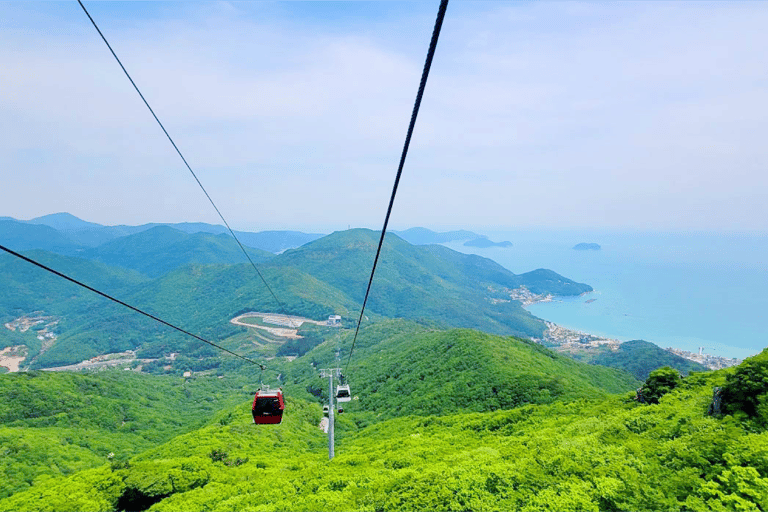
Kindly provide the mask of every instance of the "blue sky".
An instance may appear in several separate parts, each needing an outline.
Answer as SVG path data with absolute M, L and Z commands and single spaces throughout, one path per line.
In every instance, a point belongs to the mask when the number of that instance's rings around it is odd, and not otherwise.
M 568 227 L 658 230 L 768 230 L 768 143 L 767 3 L 699 2 L 454 2 L 449 8 L 392 219 L 392 227 L 470 228 Z M 436 12 L 438 2 L 87 2 L 90 11 L 231 224 L 238 229 L 334 230 L 352 226 L 381 227 Z M 217 217 L 75 2 L 11 2 L 0 4 L 0 166 L 3 170 L 0 215 L 27 218 L 62 211 L 103 224 L 193 221 L 217 222 Z

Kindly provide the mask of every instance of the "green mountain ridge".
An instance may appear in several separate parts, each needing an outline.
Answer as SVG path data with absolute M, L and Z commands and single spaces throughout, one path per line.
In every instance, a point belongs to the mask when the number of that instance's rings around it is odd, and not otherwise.
M 151 277 L 159 277 L 177 268 L 194 264 L 199 265 L 223 263 L 230 264 L 243 263 L 246 259 L 233 237 L 225 234 L 215 235 L 203 233 L 190 234 L 165 226 L 158 226 L 139 233 L 119 238 L 83 252 L 82 257 L 112 265 L 137 270 Z M 245 247 L 254 263 L 259 264 L 273 257 L 272 253 L 258 249 Z
M 83 249 L 83 246 L 53 228 L 42 225 L 24 224 L 11 219 L 6 220 L 0 220 L 0 243 L 15 251 L 22 251 L 34 249 L 40 249 L 63 254 L 72 255 Z
M 524 310 L 518 302 L 510 302 L 502 288 L 514 288 L 524 284 L 535 289 L 549 289 L 547 285 L 554 284 L 553 294 L 578 294 L 592 289 L 588 286 L 576 283 L 550 271 L 537 271 L 517 276 L 491 260 L 473 255 L 466 255 L 438 245 L 414 246 L 395 235 L 387 234 L 369 299 L 368 309 L 381 315 L 394 318 L 427 318 L 439 321 L 445 325 L 477 328 L 491 333 L 540 336 L 544 329 L 543 322 Z M 372 263 L 379 237 L 373 230 L 355 229 L 332 234 L 296 249 L 289 250 L 268 262 L 268 266 L 293 266 L 348 293 L 354 299 L 362 303 L 367 283 L 367 271 Z
M 5 221 L 17 223 L 12 233 L 7 225 L 0 224 L 0 239 L 13 244 L 17 250 L 36 249 L 43 249 L 70 255 L 77 250 L 96 247 L 122 237 L 133 235 L 158 227 L 168 227 L 189 234 L 205 233 L 214 235 L 229 234 L 228 229 L 223 226 L 199 222 L 167 223 L 152 223 L 136 226 L 121 225 L 107 226 L 82 220 L 68 213 L 56 213 L 28 220 L 20 220 L 9 217 L 0 217 L 0 222 Z M 234 231 L 244 245 L 274 253 L 278 253 L 288 248 L 297 247 L 322 236 L 321 234 L 292 231 L 266 231 L 258 232 Z M 55 230 L 62 241 L 55 245 L 35 238 L 33 225 L 46 226 Z M 18 236 L 27 232 L 27 236 Z
M 467 329 L 438 330 L 401 320 L 379 321 L 361 330 L 347 377 L 354 393 L 361 398 L 348 406 L 353 415 L 358 410 L 383 418 L 404 415 L 429 415 L 473 411 L 489 411 L 512 408 L 531 403 L 546 404 L 554 401 L 604 397 L 611 393 L 620 393 L 635 389 L 641 383 L 628 374 L 618 370 L 580 363 L 525 339 L 497 336 Z M 322 397 L 325 393 L 312 369 L 333 365 L 337 347 L 342 361 L 347 361 L 351 340 L 348 336 L 337 341 L 332 339 L 312 350 L 287 368 L 288 382 L 307 385 Z M 305 360 L 311 361 L 312 366 L 307 368 Z
M 251 425 L 247 402 L 241 403 L 259 382 L 253 367 L 234 367 L 219 379 L 212 374 L 189 379 L 144 375 L 116 370 L 90 374 L 32 372 L 0 376 L 0 439 L 6 439 L 6 457 L 0 467 L 6 483 L 0 489 L 0 498 L 23 491 L 32 485 L 104 464 L 111 452 L 114 460 L 142 468 L 142 481 L 154 481 L 168 467 L 159 461 L 181 457 L 202 458 L 204 471 L 211 464 L 210 452 L 220 451 L 222 461 L 237 465 L 249 460 L 258 466 L 274 467 L 272 449 L 291 457 L 303 452 L 321 462 L 324 454 L 324 439 L 318 428 L 321 407 L 312 395 L 319 381 L 314 365 L 334 362 L 334 343 L 330 340 L 292 363 L 272 361 L 269 380 L 282 373 L 288 402 L 285 424 L 273 429 L 258 429 Z M 637 384 L 628 375 L 567 360 L 538 345 L 467 330 L 433 331 L 412 322 L 390 319 L 362 329 L 360 352 L 355 352 L 353 391 L 363 398 L 350 403 L 349 414 L 340 418 L 339 433 L 357 431 L 356 425 L 393 416 L 443 414 L 467 410 L 486 411 L 537 403 L 608 396 L 607 391 L 630 389 Z M 455 350 L 445 350 L 447 357 L 434 364 L 435 343 L 442 347 L 450 343 Z M 382 358 L 391 359 L 384 381 L 376 363 Z M 477 393 L 498 385 L 500 393 L 491 397 Z M 468 368 L 463 354 L 469 352 L 476 354 Z M 568 384 L 564 393 L 552 387 L 551 383 Z M 462 391 L 468 381 L 476 386 Z M 26 469 L 16 474 L 19 464 Z

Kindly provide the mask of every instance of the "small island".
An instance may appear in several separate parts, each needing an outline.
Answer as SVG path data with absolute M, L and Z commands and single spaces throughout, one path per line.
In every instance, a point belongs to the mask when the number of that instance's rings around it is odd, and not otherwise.
M 484 248 L 493 247 L 510 247 L 513 245 L 510 241 L 494 242 L 485 237 L 480 237 L 468 241 L 463 244 L 464 246 Z
M 577 243 L 573 248 L 574 250 L 587 251 L 589 250 L 594 251 L 601 250 L 601 246 L 599 244 L 595 243 Z

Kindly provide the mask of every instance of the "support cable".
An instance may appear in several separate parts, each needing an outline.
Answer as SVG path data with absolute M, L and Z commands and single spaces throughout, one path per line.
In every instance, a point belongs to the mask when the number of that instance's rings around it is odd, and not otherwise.
M 220 350 L 228 353 L 249 363 L 259 366 L 263 372 L 267 367 L 249 358 L 242 356 L 219 345 L 203 338 L 142 310 L 111 296 L 45 265 L 12 250 L 0 244 L 0 249 L 14 256 L 30 263 L 101 296 L 119 304 L 160 323 L 212 346 Z
M 377 264 L 379 258 L 399 183 L 409 147 L 430 69 L 447 7 L 448 0 L 441 0 L 434 28 L 421 79 L 401 157 L 390 199 L 371 272 L 364 299 L 346 366 L 345 373 L 348 373 L 349 365 L 355 345 L 369 295 Z
M 91 22 L 121 68 L 148 109 L 195 180 L 200 187 L 219 216 L 262 281 L 278 305 L 284 315 L 289 316 L 285 308 L 254 263 L 245 248 L 236 235 L 193 170 L 148 102 L 120 60 L 102 32 L 86 8 L 81 0 L 77 1 Z

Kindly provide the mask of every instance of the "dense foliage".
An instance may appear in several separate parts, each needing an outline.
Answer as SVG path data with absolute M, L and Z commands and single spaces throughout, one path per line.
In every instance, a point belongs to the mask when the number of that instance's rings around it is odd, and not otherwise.
M 550 403 L 557 400 L 601 397 L 634 389 L 641 383 L 622 371 L 579 363 L 524 339 L 497 336 L 464 329 L 445 331 L 430 329 L 407 321 L 386 321 L 361 329 L 348 377 L 354 395 L 360 396 L 347 407 L 353 414 L 360 410 L 380 418 L 413 414 L 420 415 L 442 414 L 466 411 L 488 411 L 510 408 L 532 403 Z M 315 390 L 316 394 L 324 396 L 325 390 L 314 369 L 334 364 L 336 351 L 340 346 L 342 361 L 350 348 L 350 338 L 343 337 L 338 340 L 330 340 L 287 367 L 287 379 Z
M 722 391 L 722 398 L 725 411 L 732 413 L 742 413 L 755 420 L 764 427 L 768 427 L 768 348 L 760 354 L 745 360 L 733 373 L 729 374 Z
M 646 403 L 655 404 L 659 403 L 660 398 L 681 384 L 682 378 L 676 369 L 669 367 L 664 367 L 656 370 L 652 371 L 642 387 L 640 391 L 641 401 Z
M 258 428 L 250 424 L 247 402 L 217 414 L 209 424 L 125 461 L 43 481 L 0 502 L 0 510 L 218 510 L 270 511 L 275 510 L 529 510 L 578 511 L 589 510 L 765 510 L 768 506 L 768 432 L 757 432 L 732 417 L 717 418 L 706 415 L 712 387 L 724 384 L 728 371 L 690 376 L 653 406 L 615 397 L 519 407 L 511 410 L 441 416 L 412 416 L 390 419 L 356 431 L 345 413 L 335 459 L 328 463 L 322 433 L 316 426 L 321 414 L 319 405 L 291 398 L 283 425 Z
M 104 372 L 94 375 L 30 372 L 0 375 L 0 494 L 0 498 L 21 490 L 48 476 L 65 475 L 75 471 L 103 464 L 111 452 L 119 459 L 125 459 L 182 433 L 199 427 L 208 421 L 212 413 L 247 397 L 248 381 L 231 376 L 225 379 L 176 379 L 139 375 L 132 372 Z

